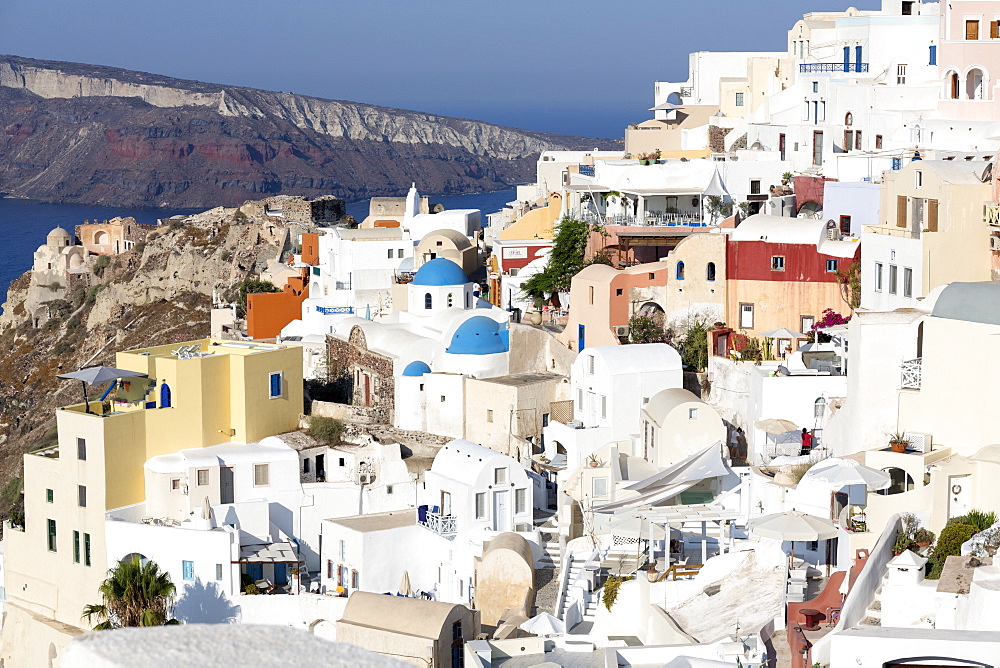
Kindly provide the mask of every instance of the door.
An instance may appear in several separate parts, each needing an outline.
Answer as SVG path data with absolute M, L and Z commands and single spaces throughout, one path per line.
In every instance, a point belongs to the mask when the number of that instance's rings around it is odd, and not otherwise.
M 234 503 L 234 484 L 233 471 L 232 467 L 220 467 L 220 503 L 225 504 L 229 504 Z
M 843 49 L 843 72 L 850 72 L 850 47 L 846 46 Z
M 779 143 L 778 141 L 780 156 L 780 160 L 784 161 L 786 158 L 786 134 L 780 134 L 779 137 Z
M 972 477 L 969 473 L 965 475 L 955 476 L 949 476 L 949 495 L 948 518 L 963 516 L 967 514 L 971 506 L 971 493 Z
M 597 424 L 597 420 L 596 416 L 597 412 L 597 395 L 593 392 L 587 392 L 587 399 L 586 411 L 587 419 L 587 426 L 589 427 Z
M 287 572 L 287 564 L 283 563 L 276 563 L 274 566 L 274 583 L 278 585 L 284 585 L 288 583 Z
M 578 327 L 578 345 L 577 349 L 578 353 L 583 351 L 585 347 L 585 325 L 581 324 Z
M 979 20 L 966 20 L 966 40 L 974 41 L 979 39 Z
M 823 162 L 823 131 L 814 131 L 813 152 L 813 165 L 821 166 Z
M 317 481 L 321 482 L 325 481 L 325 454 L 318 454 L 316 457 L 315 467 L 316 471 Z
M 248 563 L 246 566 L 246 574 L 255 582 L 263 579 L 263 564 L 259 563 Z
M 509 506 L 509 490 L 504 490 L 500 491 L 495 491 L 493 495 L 493 530 L 502 532 L 510 530 L 510 518 L 508 510 Z
M 452 515 L 451 493 L 442 491 L 441 494 L 441 514 L 445 516 Z

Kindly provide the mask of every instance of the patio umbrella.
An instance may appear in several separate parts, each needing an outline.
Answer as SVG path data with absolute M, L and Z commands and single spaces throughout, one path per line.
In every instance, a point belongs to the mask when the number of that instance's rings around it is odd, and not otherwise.
M 757 536 L 792 542 L 791 559 L 794 563 L 794 541 L 807 541 L 826 540 L 837 536 L 839 529 L 829 520 L 795 510 L 763 516 L 749 520 L 749 531 Z
M 890 476 L 879 470 L 865 466 L 854 460 L 850 459 L 831 458 L 814 466 L 804 476 L 815 481 L 831 484 L 839 489 L 845 486 L 864 484 L 870 490 L 878 490 L 885 489 L 891 486 Z
M 808 335 L 782 327 L 758 334 L 759 336 L 767 338 L 788 339 L 804 338 Z
M 769 434 L 779 435 L 791 431 L 798 431 L 799 427 L 793 422 L 783 419 L 767 419 L 755 422 L 755 426 Z
M 404 570 L 401 581 L 399 589 L 399 593 L 404 596 L 408 597 L 412 597 L 412 591 L 410 582 L 410 578 L 407 570 Z
M 85 402 L 86 406 L 86 411 L 90 413 L 89 400 L 87 396 L 87 385 L 93 385 L 124 378 L 147 377 L 147 374 L 105 366 L 94 366 L 92 367 L 86 367 L 77 371 L 64 374 L 60 374 L 56 377 L 64 379 L 80 380 L 82 382 Z
M 555 635 L 561 635 L 566 633 L 566 627 L 564 622 L 551 614 L 543 611 L 520 625 L 519 628 L 527 632 L 543 637 Z

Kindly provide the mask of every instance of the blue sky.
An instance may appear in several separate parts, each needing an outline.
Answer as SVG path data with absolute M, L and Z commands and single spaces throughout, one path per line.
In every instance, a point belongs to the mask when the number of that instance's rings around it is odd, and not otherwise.
M 480 119 L 506 125 L 569 134 L 621 138 L 625 124 L 647 119 L 654 81 L 686 79 L 687 53 L 700 50 L 784 50 L 786 30 L 805 12 L 846 9 L 850 0 L 782 0 L 739 2 L 728 0 L 625 0 L 617 3 L 606 0 L 357 0 L 351 3 L 338 0 L 171 0 L 1 0 L 0 5 L 0 52 L 29 57 L 109 65 L 178 77 L 386 105 Z M 875 0 L 866 0 L 861 8 L 878 8 Z

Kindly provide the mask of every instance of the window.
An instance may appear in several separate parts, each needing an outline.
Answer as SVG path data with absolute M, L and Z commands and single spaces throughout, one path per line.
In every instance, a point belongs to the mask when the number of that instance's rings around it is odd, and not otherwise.
M 216 577 L 215 579 L 220 582 L 223 578 L 223 565 L 221 564 L 216 564 Z
M 844 135 L 844 151 L 848 152 L 852 149 L 854 142 L 854 132 L 851 130 L 845 130 Z
M 393 486 L 391 485 L 387 485 L 386 488 L 386 494 L 389 495 L 393 494 Z
M 53 503 L 54 501 L 54 491 L 51 489 L 46 489 L 46 502 L 49 503 Z
M 404 249 L 400 248 L 397 252 L 397 257 L 401 259 L 402 258 L 404 257 Z
M 854 147 L 857 151 L 862 149 L 862 133 L 860 129 L 855 132 L 855 143 Z
M 254 486 L 265 486 L 269 485 L 269 464 L 254 464 Z
M 827 259 L 826 262 L 826 273 L 836 273 L 838 270 L 838 261 L 834 259 Z
M 360 587 L 359 576 L 359 572 L 356 570 L 351 570 L 351 586 L 353 589 L 357 589 Z
M 306 474 L 310 473 L 311 465 L 310 461 L 311 461 L 309 457 L 303 459 L 303 473 Z
M 392 250 L 394 249 L 388 249 L 388 258 L 391 259 L 393 258 L 394 251 Z
M 903 296 L 909 298 L 913 296 L 913 269 L 904 267 L 903 272 Z
M 73 531 L 73 559 L 74 563 L 80 563 L 81 552 L 80 547 L 80 531 Z
M 815 323 L 815 317 L 813 316 L 804 315 L 800 317 L 800 332 L 808 333 L 812 330 Z
M 706 270 L 706 281 L 716 281 L 716 267 L 714 262 L 708 262 Z
M 595 357 L 591 354 L 588 358 L 589 370 L 589 374 L 593 375 L 595 372 Z
M 922 171 L 917 170 L 914 172 L 915 184 L 916 188 L 922 187 L 923 183 L 922 175 Z
M 761 184 L 760 180 L 755 179 L 750 181 L 750 194 L 760 194 Z
M 785 268 L 785 256 L 772 256 L 771 261 L 771 269 L 777 271 L 783 271 Z
M 600 395 L 601 416 L 602 420 L 607 418 L 607 399 L 606 395 Z
M 880 262 L 875 262 L 874 290 L 876 292 L 882 292 L 883 286 L 883 264 Z
M 327 560 L 327 578 L 333 578 L 333 563 L 331 560 Z
M 820 167 L 823 163 L 823 131 L 813 131 L 813 164 Z
M 269 398 L 279 398 L 283 396 L 282 387 L 282 372 L 273 372 L 269 374 Z
M 679 261 L 676 265 L 676 280 L 684 280 L 684 261 Z
M 875 138 L 875 149 L 878 150 L 882 149 L 883 145 L 883 139 L 882 135 L 878 134 L 877 134 Z
M 194 580 L 194 572 L 193 561 L 183 560 L 182 564 L 183 580 Z
M 515 513 L 522 513 L 526 512 L 526 489 L 515 489 Z
M 52 519 L 47 519 L 47 540 L 48 550 L 52 552 L 57 552 L 56 536 L 57 526 L 56 521 Z
M 87 459 L 87 455 L 86 440 L 83 438 L 77 438 L 77 450 L 78 460 L 84 461 Z
M 589 286 L 588 295 L 589 293 L 589 304 L 592 305 L 594 304 L 595 290 L 594 286 Z
M 814 93 L 818 93 L 819 89 L 818 81 L 813 81 L 812 84 L 812 92 Z
M 170 486 L 171 490 L 175 491 L 180 489 L 180 484 L 181 480 L 178 478 L 174 478 L 170 480 Z
M 689 420 L 693 420 L 698 418 L 698 409 L 696 408 L 690 408 L 688 411 L 688 416 Z
M 87 490 L 86 486 L 78 485 L 78 507 L 87 507 Z
M 504 467 L 494 468 L 494 484 L 496 485 L 507 484 L 507 469 Z
M 426 293 L 424 297 L 424 305 L 425 309 L 431 309 L 433 302 L 432 296 L 430 293 Z
M 754 305 L 750 303 L 740 303 L 740 328 L 745 329 L 752 329 L 754 325 Z
M 779 134 L 779 143 L 778 141 L 780 156 L 780 160 L 785 162 L 786 158 L 786 134 Z
M 650 280 L 654 280 L 655 278 L 655 272 L 649 272 L 648 275 L 648 279 Z
M 205 486 L 209 484 L 209 469 L 198 469 L 197 472 L 197 486 Z
M 906 72 L 907 64 L 897 64 L 897 85 L 905 85 L 906 81 Z
M 84 533 L 84 565 L 89 567 L 91 564 L 91 542 L 89 533 Z
M 939 201 L 935 199 L 927 200 L 927 207 L 928 211 L 927 215 L 926 228 L 928 232 L 938 232 L 938 217 Z
M 340 467 L 344 467 L 345 465 L 345 458 L 341 457 L 340 456 L 338 464 Z
M 621 288 L 617 288 L 616 291 L 616 296 L 623 296 L 623 289 Z
M 937 64 L 936 61 L 937 60 L 936 55 L 936 45 L 929 45 L 929 60 L 928 64 L 933 66 Z M 992 32 L 995 22 L 991 22 L 991 32 Z
M 346 541 L 343 540 L 339 540 L 339 559 L 342 561 L 346 561 Z
M 889 265 L 889 279 L 888 292 L 893 295 L 897 294 L 897 265 Z
M 851 224 L 851 215 L 841 215 L 839 228 L 842 235 L 849 236 L 851 232 L 850 230 Z
M 966 28 L 966 34 L 965 39 L 972 41 L 979 39 L 979 20 L 965 20 Z
M 447 296 L 447 307 L 451 308 L 452 306 L 453 308 L 453 295 L 454 294 L 450 293 Z
M 897 196 L 896 216 L 896 227 L 906 227 L 907 223 L 907 197 L 902 195 Z
M 475 494 L 475 519 L 485 519 L 486 515 L 486 495 L 483 491 Z
M 444 395 L 440 395 L 440 402 L 443 403 L 446 401 L 446 396 Z
M 904 16 L 912 15 L 914 0 L 903 0 L 901 4 L 901 15 L 906 15 Z
M 735 92 L 735 107 L 744 107 L 744 92 Z
M 487 409 L 486 420 L 489 424 L 493 422 L 493 410 L 491 409 Z
M 599 498 L 607 496 L 608 480 L 606 477 L 596 477 L 592 479 L 592 496 Z

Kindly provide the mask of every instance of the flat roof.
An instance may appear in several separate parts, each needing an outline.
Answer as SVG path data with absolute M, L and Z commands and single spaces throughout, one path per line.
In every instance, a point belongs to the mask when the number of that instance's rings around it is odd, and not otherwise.
M 219 339 L 205 338 L 184 342 L 139 348 L 119 352 L 119 354 L 136 355 L 145 355 L 164 358 L 172 357 L 179 358 L 194 358 L 220 354 L 239 355 L 247 355 L 285 349 L 293 346 L 252 341 L 238 341 Z
M 329 518 L 327 521 L 358 532 L 372 532 L 389 530 L 412 525 L 416 525 L 416 509 L 412 509 L 340 518 Z
M 500 384 L 510 386 L 526 385 L 547 382 L 564 378 L 566 377 L 559 374 L 547 372 L 528 372 L 524 373 L 497 377 L 480 379 L 473 379 L 480 382 Z

